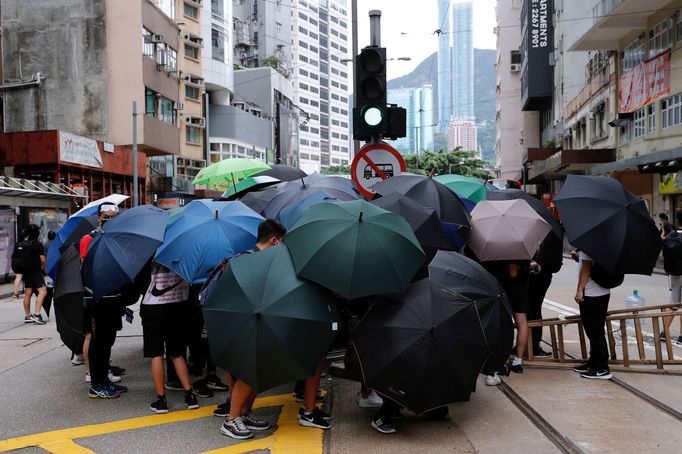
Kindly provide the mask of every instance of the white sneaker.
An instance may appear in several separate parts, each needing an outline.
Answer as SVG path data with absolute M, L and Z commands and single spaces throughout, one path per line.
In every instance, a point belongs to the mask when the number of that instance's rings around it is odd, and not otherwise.
M 85 361 L 82 355 L 75 355 L 71 360 L 72 365 L 76 366 L 85 364 Z
M 371 392 L 366 398 L 362 397 L 362 393 L 358 393 L 357 399 L 357 403 L 360 408 L 378 408 L 382 406 L 383 400 L 375 391 L 371 391 Z
M 87 372 L 86 373 L 85 378 L 85 382 L 87 383 L 91 383 L 91 376 L 89 371 Z
M 108 378 L 111 383 L 118 383 L 122 380 L 120 376 L 117 376 L 110 372 L 108 374 Z
M 485 380 L 485 384 L 488 386 L 496 386 L 500 384 L 501 383 L 501 379 L 499 377 L 497 372 L 496 372 L 492 375 L 487 375 Z

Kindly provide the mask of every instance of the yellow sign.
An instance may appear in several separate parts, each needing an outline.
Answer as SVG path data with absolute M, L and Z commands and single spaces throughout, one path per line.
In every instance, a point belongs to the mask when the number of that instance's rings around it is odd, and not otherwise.
M 682 194 L 682 172 L 678 172 L 674 174 L 660 174 L 659 179 L 659 194 Z

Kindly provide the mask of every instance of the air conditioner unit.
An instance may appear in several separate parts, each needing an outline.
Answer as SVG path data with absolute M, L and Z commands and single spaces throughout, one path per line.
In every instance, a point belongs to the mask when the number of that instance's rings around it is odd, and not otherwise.
M 521 69 L 521 64 L 516 63 L 510 65 L 510 72 L 519 72 Z
M 185 118 L 186 124 L 196 127 L 203 128 L 205 128 L 205 117 L 188 116 L 186 117 Z
M 183 110 L 184 108 L 184 103 L 180 102 L 174 102 L 173 105 L 173 109 L 176 110 Z
M 191 39 L 191 35 L 188 33 L 184 33 L 182 36 L 183 40 L 188 41 L 192 40 Z
M 182 76 L 182 79 L 187 82 L 191 82 L 192 80 L 192 79 L 191 75 L 187 74 L 186 74 Z
M 151 37 L 151 42 L 156 43 L 161 43 L 165 40 L 163 40 L 163 36 L 159 34 L 152 34 Z

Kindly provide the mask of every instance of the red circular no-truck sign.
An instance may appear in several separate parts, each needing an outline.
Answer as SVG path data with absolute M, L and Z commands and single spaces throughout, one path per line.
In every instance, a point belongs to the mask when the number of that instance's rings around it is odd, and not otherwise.
M 373 184 L 404 172 L 406 171 L 406 167 L 403 157 L 396 149 L 385 143 L 366 144 L 355 156 L 351 166 L 351 177 L 359 191 L 365 196 L 371 199 L 375 193 L 370 188 Z

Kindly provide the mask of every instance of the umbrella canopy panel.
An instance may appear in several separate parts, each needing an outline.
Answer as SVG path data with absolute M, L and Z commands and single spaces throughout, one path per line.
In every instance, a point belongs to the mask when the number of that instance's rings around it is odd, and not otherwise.
M 559 222 L 552 214 L 548 207 L 545 203 L 522 190 L 518 189 L 507 189 L 503 190 L 489 191 L 486 195 L 487 200 L 513 200 L 520 199 L 524 200 L 551 226 L 553 234 L 559 238 L 563 238 L 563 230 Z
M 271 168 L 265 163 L 257 159 L 247 158 L 228 158 L 204 168 L 197 174 L 193 181 L 194 184 L 223 184 L 234 185 L 240 180 Z
M 489 190 L 485 185 L 485 181 L 456 174 L 449 174 L 434 176 L 433 178 L 461 196 L 476 203 L 486 199 L 486 195 Z
M 271 165 L 271 169 L 259 172 L 257 175 L 260 176 L 267 176 L 275 178 L 282 181 L 291 181 L 300 179 L 306 177 L 307 175 L 304 171 L 296 167 L 280 164 Z

